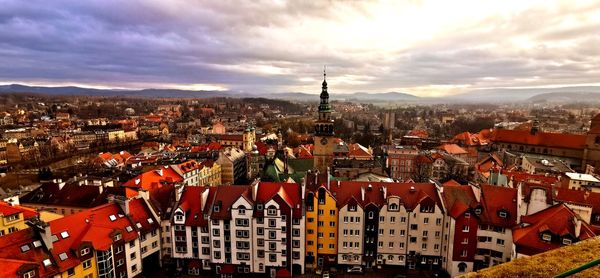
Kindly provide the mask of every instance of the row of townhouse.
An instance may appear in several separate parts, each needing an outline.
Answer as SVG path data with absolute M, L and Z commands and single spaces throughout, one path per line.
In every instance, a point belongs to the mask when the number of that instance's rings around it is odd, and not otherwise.
M 247 186 L 233 186 L 203 187 L 191 186 L 185 187 L 173 213 L 171 227 L 171 238 L 173 238 L 173 258 L 177 260 L 177 266 L 186 269 L 188 274 L 198 274 L 201 270 L 210 271 L 222 277 L 229 277 L 251 273 L 261 273 L 273 276 L 288 276 L 292 273 L 304 273 L 304 219 L 302 201 L 302 187 L 294 183 L 268 183 L 262 182 Z
M 34 218 L 29 220 L 30 227 L 0 238 L 0 273 L 0 277 L 21 277 L 25 278 L 44 277 L 142 277 L 142 272 L 158 266 L 160 248 L 159 221 L 149 204 L 142 197 L 128 200 L 116 198 L 107 204 L 47 222 Z

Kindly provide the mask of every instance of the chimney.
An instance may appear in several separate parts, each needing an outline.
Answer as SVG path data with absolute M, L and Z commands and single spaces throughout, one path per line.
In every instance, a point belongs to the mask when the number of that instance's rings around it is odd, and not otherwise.
M 129 215 L 130 213 L 129 204 L 129 200 L 122 196 L 118 196 L 112 195 L 110 196 L 109 197 L 109 202 L 115 204 L 119 205 L 125 214 L 125 215 Z
M 382 188 L 383 196 L 384 201 L 387 197 L 387 188 L 384 184 L 381 188 Z
M 365 199 L 365 188 L 361 186 L 361 201 L 364 201 Z
M 41 238 L 44 244 L 47 249 L 53 249 L 53 242 L 51 236 L 52 236 L 51 229 L 50 225 L 42 220 L 38 218 L 31 218 L 26 221 L 26 224 L 31 227 L 34 232 Z
M 581 230 L 582 221 L 576 216 L 573 217 L 573 222 L 575 229 L 575 237 L 578 238 L 579 238 Z
M 327 167 L 326 173 L 327 189 L 330 190 L 330 169 L 331 168 Z

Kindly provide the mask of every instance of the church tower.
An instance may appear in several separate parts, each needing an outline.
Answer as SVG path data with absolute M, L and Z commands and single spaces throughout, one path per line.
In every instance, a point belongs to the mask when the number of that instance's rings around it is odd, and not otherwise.
M 322 84 L 322 90 L 320 96 L 320 103 L 318 109 L 318 119 L 315 123 L 314 144 L 314 149 L 313 153 L 314 159 L 314 167 L 323 173 L 333 163 L 334 138 L 333 121 L 331 118 L 332 109 L 329 103 L 329 95 L 327 90 L 326 73 L 324 70 L 324 80 Z

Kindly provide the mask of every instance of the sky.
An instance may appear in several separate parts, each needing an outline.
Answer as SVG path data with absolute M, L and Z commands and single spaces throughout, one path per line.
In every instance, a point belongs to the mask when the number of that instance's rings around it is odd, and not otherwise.
M 456 94 L 472 90 L 495 88 L 525 88 L 600 85 L 600 1 L 505 0 L 377 1 L 288 1 L 104 0 L 69 1 L 57 0 L 0 0 L 0 84 L 15 83 L 52 86 L 71 85 L 99 88 L 167 88 L 201 90 L 227 90 L 256 93 L 302 92 L 319 94 L 324 65 L 327 65 L 327 79 L 331 93 L 366 92 L 370 93 L 405 92 L 420 96 L 439 96 Z

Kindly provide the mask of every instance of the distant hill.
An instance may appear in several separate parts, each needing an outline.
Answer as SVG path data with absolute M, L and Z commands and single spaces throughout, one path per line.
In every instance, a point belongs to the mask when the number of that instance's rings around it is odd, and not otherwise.
M 9 85 L 0 85 L 0 93 L 32 93 L 54 95 L 78 95 L 101 96 L 137 96 L 141 97 L 174 98 L 201 98 L 224 97 L 242 98 L 245 97 L 258 97 L 298 101 L 318 101 L 318 94 L 311 94 L 296 92 L 265 94 L 257 93 L 244 93 L 232 91 L 202 91 L 167 89 L 153 89 L 131 90 L 107 89 L 98 89 L 78 87 L 73 86 L 59 87 L 29 86 L 18 84 L 13 84 Z M 367 102 L 378 102 L 419 100 L 420 98 L 416 96 L 404 93 L 393 92 L 374 94 L 366 93 L 340 94 L 330 94 L 331 100 L 351 100 Z
M 450 101 L 473 102 L 497 103 L 516 102 L 524 102 L 535 101 L 534 97 L 539 96 L 542 98 L 547 94 L 554 93 L 569 95 L 579 93 L 600 93 L 600 86 L 574 86 L 572 87 L 548 88 L 507 89 L 506 88 L 490 89 L 486 89 L 474 90 L 448 97 Z M 573 102 L 570 99 L 569 102 Z
M 579 93 L 575 92 L 568 93 L 560 92 L 549 93 L 539 94 L 534 96 L 527 99 L 527 101 L 535 103 L 563 103 L 590 102 L 600 102 L 600 92 L 583 92 Z

